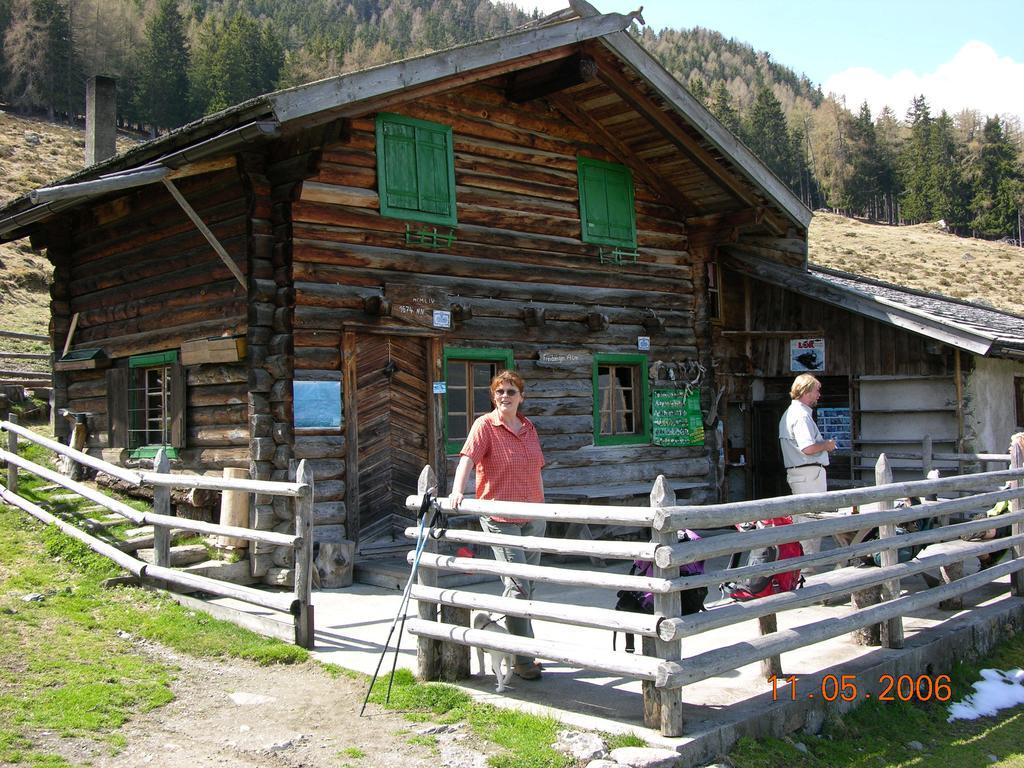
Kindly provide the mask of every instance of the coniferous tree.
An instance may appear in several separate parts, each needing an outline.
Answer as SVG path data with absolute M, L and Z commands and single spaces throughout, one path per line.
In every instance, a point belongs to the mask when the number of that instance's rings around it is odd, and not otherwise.
M 710 95 L 706 84 L 703 79 L 699 74 L 695 74 L 689 79 L 688 90 L 700 103 L 707 105 Z
M 881 196 L 879 217 L 890 224 L 896 224 L 899 220 L 898 201 L 901 191 L 898 164 L 902 139 L 903 128 L 892 109 L 886 105 L 881 111 L 875 122 L 877 144 L 880 165 L 879 170 L 879 185 Z
M 0 46 L 0 102 L 8 100 L 5 96 L 9 88 L 8 81 L 8 68 L 6 50 L 6 46 Z M 12 0 L 0 0 L 0 42 L 4 41 L 8 29 L 10 25 L 12 16 Z
M 781 104 L 768 86 L 764 85 L 760 88 L 750 111 L 742 125 L 744 139 L 750 148 L 781 180 L 794 189 L 799 183 L 799 166 L 792 139 Z
M 74 51 L 70 21 L 66 7 L 56 0 L 14 0 L 10 6 L 11 17 L 4 36 L 4 53 L 9 77 L 7 95 L 12 104 L 26 111 L 45 110 L 52 121 L 58 113 L 70 116 L 79 111 L 84 101 L 84 84 Z
M 962 152 L 955 140 L 952 118 L 943 110 L 939 117 L 934 121 L 929 135 L 927 188 L 929 201 L 929 219 L 942 219 L 953 231 L 962 231 L 967 224 L 969 196 L 967 187 L 964 182 L 962 170 Z
M 194 107 L 200 115 L 217 111 L 270 91 L 276 89 L 284 59 L 283 48 L 268 23 L 262 24 L 247 14 L 239 14 L 226 21 L 210 14 L 203 21 L 193 47 L 189 77 Z
M 155 132 L 159 128 L 174 128 L 183 124 L 192 116 L 189 106 L 188 53 L 186 46 L 183 20 L 178 10 L 177 0 L 159 0 L 146 26 L 145 37 L 136 67 L 137 75 L 137 90 L 135 96 L 136 112 L 142 120 L 151 123 Z
M 731 96 L 723 80 L 719 80 L 715 86 L 711 97 L 710 110 L 715 117 L 728 129 L 734 134 L 739 135 L 740 129 L 740 116 L 733 104 Z
M 973 199 L 971 203 L 972 225 L 980 234 L 993 237 L 1014 236 L 1018 223 L 1018 215 L 1024 204 L 1024 170 L 1016 158 L 1016 151 L 1004 132 L 999 116 L 987 119 L 984 127 Z
M 902 216 L 904 220 L 915 222 L 926 221 L 932 217 L 930 188 L 931 182 L 930 155 L 931 130 L 933 121 L 925 97 L 922 95 L 914 98 L 907 114 L 907 121 L 909 125 L 909 137 L 900 156 L 900 169 L 902 192 L 900 200 Z
M 875 218 L 873 205 L 880 195 L 880 186 L 882 165 L 875 127 L 868 104 L 863 102 L 856 118 L 849 123 L 849 140 L 851 173 L 847 198 L 848 204 L 856 214 Z

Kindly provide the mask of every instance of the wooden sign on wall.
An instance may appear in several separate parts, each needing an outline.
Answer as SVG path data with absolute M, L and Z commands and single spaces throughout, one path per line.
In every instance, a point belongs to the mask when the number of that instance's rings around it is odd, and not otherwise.
M 391 316 L 419 326 L 434 327 L 434 310 L 449 310 L 450 298 L 446 292 L 440 289 L 428 286 L 387 283 L 384 288 L 384 294 L 391 303 Z
M 552 368 L 572 368 L 590 365 L 592 358 L 589 352 L 574 349 L 556 348 L 550 348 L 541 351 L 538 355 L 538 366 Z

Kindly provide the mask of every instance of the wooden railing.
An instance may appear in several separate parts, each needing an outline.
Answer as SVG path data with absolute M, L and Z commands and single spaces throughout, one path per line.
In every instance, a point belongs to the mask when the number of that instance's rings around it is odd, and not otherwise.
M 109 558 L 141 580 L 178 592 L 202 592 L 229 598 L 292 615 L 292 629 L 286 638 L 307 649 L 313 646 L 314 621 L 311 597 L 312 575 L 312 517 L 314 484 L 311 470 L 304 460 L 298 464 L 295 482 L 280 482 L 169 473 L 167 455 L 161 450 L 154 462 L 154 472 L 136 471 L 116 466 L 39 435 L 17 424 L 16 418 L 0 421 L 0 430 L 7 433 L 7 450 L 0 449 L 0 460 L 7 464 L 7 485 L 0 485 L 0 499 L 59 529 Z M 290 593 L 265 591 L 183 571 L 170 566 L 170 541 L 172 529 L 191 531 L 198 534 L 229 537 L 291 548 L 294 552 L 294 590 Z M 118 548 L 116 543 L 102 541 L 17 494 L 19 469 L 58 485 L 139 525 L 152 525 L 154 530 L 154 564 L 147 563 Z M 170 493 L 173 488 L 237 491 L 289 498 L 294 508 L 295 534 L 289 534 L 216 524 L 171 515 Z M 153 490 L 153 510 L 141 512 L 85 484 L 28 460 L 18 454 L 19 437 L 72 460 L 135 486 L 150 485 Z M 280 635 L 268 621 L 261 630 Z
M 937 477 L 933 472 L 944 474 L 963 474 L 967 468 L 976 467 L 984 471 L 1008 465 L 1010 458 L 1009 454 L 934 451 L 934 442 L 930 435 L 925 435 L 920 442 L 920 448 L 909 442 L 905 449 L 883 451 L 864 447 L 845 454 L 849 456 L 854 474 L 871 471 L 871 467 L 863 462 L 875 462 L 883 453 L 890 462 L 900 462 L 892 467 L 899 472 L 919 472 L 921 477 Z M 874 444 L 884 444 L 884 440 L 876 440 Z
M 49 369 L 50 354 L 42 352 L 29 352 L 0 350 L 0 384 L 27 387 L 52 387 L 52 373 Z M 49 342 L 49 336 L 0 330 L 0 338 L 5 338 L 23 341 Z M 46 361 L 46 370 L 40 370 L 38 366 L 23 368 L 24 361 Z
M 469 675 L 468 646 L 526 655 L 643 680 L 645 722 L 670 737 L 683 735 L 681 687 L 760 660 L 765 677 L 780 673 L 779 654 L 880 624 L 883 644 L 901 648 L 903 640 L 902 616 L 926 606 L 955 603 L 966 593 L 1010 573 L 1012 594 L 1024 595 L 1024 512 L 1020 511 L 1024 457 L 1020 440 L 1011 447 L 1011 469 L 936 479 L 893 483 L 885 457 L 879 460 L 878 485 L 867 488 L 703 506 L 677 506 L 662 477 L 653 484 L 649 507 L 609 507 L 561 504 L 518 504 L 465 499 L 459 512 L 578 523 L 635 525 L 652 529 L 650 542 L 579 541 L 550 537 L 521 538 L 439 528 L 433 532 L 419 561 L 419 581 L 411 593 L 419 602 L 419 617 L 406 625 L 418 638 L 419 675 L 426 679 L 455 679 Z M 524 601 L 466 590 L 437 588 L 438 570 L 511 576 L 579 587 L 649 591 L 654 594 L 654 616 L 539 600 Z M 565 624 L 630 632 L 644 636 L 643 653 L 635 655 L 470 628 L 470 610 L 483 610 Z M 655 563 L 653 578 L 547 565 L 531 566 L 437 554 L 436 540 L 485 545 L 501 544 L 536 551 L 618 560 L 649 559 Z M 741 603 L 723 603 L 698 614 L 680 615 L 680 591 L 792 570 L 826 565 L 840 568 L 810 577 L 805 588 Z M 774 544 L 838 535 L 850 544 L 789 560 L 706 571 L 701 575 L 680 576 L 679 566 Z M 777 632 L 776 614 L 850 594 L 860 611 Z M 757 618 L 761 637 L 683 656 L 682 638 Z M 721 529 L 748 521 L 794 515 L 820 516 L 794 525 L 723 533 L 694 541 L 678 541 L 683 529 Z M 1009 559 L 961 579 L 958 566 L 965 558 L 1010 549 Z M 904 595 L 899 580 L 933 569 L 942 572 L 944 584 Z M 956 541 L 951 551 L 898 563 L 898 548 Z M 963 521 L 897 536 L 897 524 L 924 518 Z M 990 541 L 965 541 L 968 536 L 1011 524 L 1012 536 Z M 895 507 L 897 499 L 953 494 L 967 495 L 922 505 Z M 408 507 L 420 509 L 422 494 L 435 483 L 429 467 L 421 475 L 417 496 L 408 497 Z M 849 560 L 880 553 L 881 568 L 842 568 Z M 1010 501 L 1010 512 L 993 519 L 983 513 L 1000 501 Z M 874 505 L 875 510 L 843 515 L 834 510 Z M 878 528 L 878 538 L 862 541 L 863 532 Z M 433 502 L 443 511 L 450 509 L 446 498 Z M 600 601 L 611 607 L 613 597 Z

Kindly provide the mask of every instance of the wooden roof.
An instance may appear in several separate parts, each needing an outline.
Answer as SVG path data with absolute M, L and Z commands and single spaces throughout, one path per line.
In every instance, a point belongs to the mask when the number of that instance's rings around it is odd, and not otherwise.
M 776 264 L 733 250 L 722 262 L 728 268 L 834 306 L 941 341 L 955 347 L 983 356 L 1024 359 L 1024 317 L 941 295 L 912 289 L 849 273 L 813 265 L 807 271 Z
M 153 169 L 174 168 L 231 153 L 254 142 L 297 133 L 309 127 L 392 108 L 417 97 L 483 81 L 503 83 L 510 98 L 544 97 L 568 118 L 584 126 L 597 143 L 621 158 L 636 174 L 685 215 L 691 231 L 789 235 L 805 241 L 811 212 L 625 31 L 637 15 L 600 14 L 583 0 L 571 0 L 574 10 L 561 13 L 504 36 L 356 72 L 261 96 L 204 118 L 68 178 L 59 185 L 19 198 L 0 210 L 0 239 L 24 237 L 30 225 L 113 190 L 152 182 Z

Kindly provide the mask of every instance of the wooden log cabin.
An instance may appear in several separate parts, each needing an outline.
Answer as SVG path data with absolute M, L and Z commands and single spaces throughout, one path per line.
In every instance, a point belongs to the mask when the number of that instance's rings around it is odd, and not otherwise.
M 28 237 L 53 262 L 52 315 L 56 408 L 87 415 L 89 451 L 121 464 L 148 460 L 161 445 L 170 449 L 176 470 L 208 473 L 241 467 L 256 479 L 285 479 L 295 460 L 309 459 L 316 479 L 316 541 L 354 541 L 358 559 L 407 550 L 405 498 L 428 462 L 448 487 L 447 469 L 474 417 L 488 409 L 486 385 L 494 370 L 514 366 L 528 383 L 525 411 L 536 423 L 548 461 L 543 478 L 551 500 L 645 500 L 655 478 L 663 473 L 682 500 L 716 501 L 719 491 L 712 425 L 719 406 L 706 270 L 722 243 L 751 243 L 762 259 L 802 269 L 810 211 L 626 33 L 634 17 L 600 13 L 578 0 L 574 8 L 503 37 L 269 94 L 211 115 L 0 209 L 0 237 Z M 260 529 L 287 528 L 286 510 L 259 496 L 252 500 L 251 524 Z M 253 575 L 277 581 L 272 551 L 252 553 Z
M 723 499 L 763 498 L 788 494 L 778 444 L 777 422 L 790 403 L 788 389 L 795 375 L 809 370 L 824 383 L 815 418 L 825 435 L 836 439 L 839 450 L 832 457 L 828 480 L 832 488 L 874 484 L 874 464 L 880 452 L 888 453 L 897 480 L 919 479 L 931 467 L 944 475 L 998 468 L 998 464 L 963 460 L 969 454 L 1006 455 L 1012 434 L 1024 429 L 1024 318 L 985 306 L 812 265 L 806 270 L 769 262 L 752 242 L 722 246 L 711 268 L 717 303 L 711 323 L 719 385 L 725 389 L 721 438 Z

